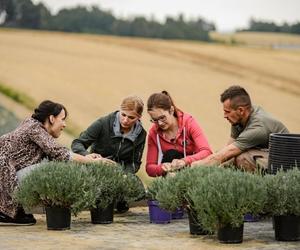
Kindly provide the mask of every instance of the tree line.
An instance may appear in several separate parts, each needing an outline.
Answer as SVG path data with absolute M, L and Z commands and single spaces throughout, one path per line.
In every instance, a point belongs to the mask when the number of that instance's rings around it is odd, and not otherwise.
M 277 25 L 277 24 L 273 22 L 269 22 L 252 19 L 251 19 L 249 23 L 249 27 L 248 29 L 244 29 L 241 31 L 247 31 L 266 32 L 278 32 L 287 33 L 300 34 L 300 22 L 297 22 L 293 24 L 284 23 L 281 25 Z
M 201 18 L 194 20 L 186 20 L 182 14 L 177 17 L 167 17 L 163 23 L 158 22 L 153 18 L 149 20 L 144 17 L 137 17 L 130 19 L 124 19 L 115 17 L 111 12 L 102 10 L 96 6 L 87 7 L 79 6 L 71 8 L 65 8 L 60 10 L 57 14 L 53 15 L 43 3 L 35 4 L 30 0 L 0 0 L 0 16 L 2 20 L 1 26 L 6 27 L 10 27 L 36 29 L 57 31 L 91 33 L 126 36 L 132 36 L 167 39 L 182 39 L 210 41 L 209 32 L 216 30 L 215 24 L 207 21 Z M 251 19 L 249 23 L 249 28 L 238 31 L 278 32 L 300 34 L 300 21 L 293 24 L 283 23 L 281 26 L 273 22 L 269 22 Z
M 79 6 L 68 9 L 61 9 L 57 14 L 53 15 L 43 3 L 35 4 L 30 0 L 0 0 L 0 14 L 4 20 L 1 26 L 23 28 L 49 30 L 57 31 L 89 33 L 104 34 L 126 36 L 133 36 L 170 39 L 181 39 L 209 41 L 209 31 L 215 30 L 215 25 L 200 18 L 193 20 L 185 20 L 184 16 L 180 14 L 177 18 L 167 17 L 164 23 L 160 23 L 154 19 L 149 20 L 144 17 L 137 17 L 130 19 L 123 19 L 115 17 L 111 12 L 102 10 L 96 6 L 87 7 Z

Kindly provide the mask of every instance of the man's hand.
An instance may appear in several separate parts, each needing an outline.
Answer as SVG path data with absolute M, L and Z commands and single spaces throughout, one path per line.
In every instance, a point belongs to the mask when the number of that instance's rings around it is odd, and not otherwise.
M 192 167 L 199 166 L 217 166 L 226 161 L 230 159 L 239 155 L 242 151 L 238 148 L 232 143 L 232 144 L 226 146 L 219 151 L 210 155 L 204 159 L 197 161 L 193 162 L 191 165 Z

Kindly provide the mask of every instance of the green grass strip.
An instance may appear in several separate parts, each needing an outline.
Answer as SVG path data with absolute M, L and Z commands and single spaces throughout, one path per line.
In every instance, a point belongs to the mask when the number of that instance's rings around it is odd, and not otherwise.
M 18 103 L 31 110 L 33 110 L 37 107 L 37 103 L 31 97 L 12 88 L 0 82 L 0 93 L 1 93 Z M 68 127 L 65 128 L 65 132 L 74 137 L 77 137 L 81 130 L 80 130 L 78 126 L 77 126 L 69 120 L 68 123 Z
M 36 106 L 34 100 L 30 97 L 25 94 L 21 93 L 6 85 L 2 83 L 0 83 L 0 92 L 6 96 L 10 98 L 18 103 L 22 104 L 24 106 L 29 109 L 34 109 Z

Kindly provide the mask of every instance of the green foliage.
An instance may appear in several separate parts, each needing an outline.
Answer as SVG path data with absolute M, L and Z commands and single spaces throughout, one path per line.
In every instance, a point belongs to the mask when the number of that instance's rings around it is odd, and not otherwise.
M 111 165 L 100 163 L 96 163 L 92 164 L 87 164 L 86 167 L 88 175 L 92 176 L 88 185 L 89 192 L 93 195 L 89 203 L 87 208 L 96 207 L 105 208 L 111 203 L 120 199 L 124 199 L 128 202 L 132 201 L 144 196 L 144 189 L 143 185 L 135 175 L 128 173 L 125 174 L 121 166 L 113 167 Z
M 22 105 L 31 110 L 32 110 L 37 106 L 34 100 L 29 96 L 10 87 L 0 82 L 0 92 L 18 103 L 22 104 Z M 77 136 L 81 130 L 80 128 L 70 121 L 68 121 L 68 125 L 65 129 L 65 131 L 69 134 L 73 136 Z
M 116 18 L 111 12 L 102 10 L 96 6 L 85 7 L 79 6 L 72 8 L 65 8 L 60 10 L 57 14 L 53 15 L 50 12 L 42 3 L 35 4 L 30 0 L 4 0 L 3 4 L 0 3 L 0 14 L 5 10 L 6 18 L 3 26 L 10 27 L 14 27 L 38 29 L 55 30 L 70 32 L 79 32 L 101 34 L 108 34 L 124 36 L 132 36 L 147 37 L 169 39 L 180 39 L 199 40 L 210 41 L 208 33 L 210 31 L 215 30 L 215 25 L 206 21 L 201 18 L 187 21 L 182 14 L 176 18 L 168 17 L 164 23 L 157 22 L 154 19 L 148 20 L 144 17 L 138 17 L 127 19 L 127 20 Z
M 92 208 L 92 207 L 96 208 L 97 206 L 101 208 L 105 208 L 119 197 L 120 191 L 123 187 L 123 172 L 120 166 L 114 167 L 110 165 L 101 163 L 95 163 L 93 164 L 86 164 L 86 170 L 89 176 L 92 176 L 88 184 L 88 189 L 92 196 L 86 208 Z
M 249 28 L 244 30 L 245 31 L 267 32 L 276 32 L 289 33 L 300 34 L 300 22 L 295 22 L 294 24 L 290 24 L 286 23 L 286 22 L 281 25 L 277 25 L 276 23 L 272 22 L 261 21 L 261 20 L 250 19 L 249 24 Z
M 128 202 L 135 201 L 141 199 L 145 196 L 145 189 L 142 182 L 141 181 L 138 177 L 133 174 L 129 173 L 124 173 L 123 176 L 122 182 L 121 189 L 119 193 L 119 198 L 123 198 L 124 200 Z
M 28 208 L 40 205 L 47 206 L 56 206 L 70 208 L 76 215 L 80 210 L 96 207 L 104 208 L 121 197 L 129 201 L 134 200 L 144 195 L 144 189 L 142 183 L 132 174 L 125 174 L 120 166 L 116 167 L 102 163 L 88 164 L 57 162 L 42 163 L 40 167 L 33 171 L 23 179 L 18 190 L 15 195 L 17 201 Z
M 15 195 L 17 201 L 25 207 L 29 208 L 40 205 L 52 207 L 55 206 L 69 208 L 76 215 L 77 213 L 85 208 L 92 198 L 92 194 L 89 190 L 89 184 L 93 178 L 83 166 L 74 163 L 56 162 L 47 162 L 45 163 L 41 163 L 41 166 L 33 171 L 21 181 L 19 188 Z
M 152 200 L 156 200 L 157 198 L 156 199 L 157 194 L 162 187 L 164 183 L 165 179 L 166 178 L 161 177 L 157 177 L 159 178 L 156 178 L 148 185 L 147 190 L 147 198 Z
M 264 181 L 261 176 L 234 170 L 230 169 L 219 169 L 222 171 L 214 171 L 203 177 L 201 182 L 189 190 L 187 195 L 189 203 L 193 210 L 195 210 L 204 229 L 213 232 L 220 226 L 230 224 L 235 227 L 240 226 L 243 222 L 243 218 L 246 213 L 256 214 L 262 211 L 267 199 L 267 194 Z
M 9 97 L 15 101 L 21 104 L 30 109 L 34 109 L 35 108 L 35 104 L 34 100 L 25 94 L 22 93 L 2 83 L 0 83 L 0 92 Z
M 165 178 L 163 183 L 157 193 L 156 198 L 159 202 L 161 207 L 165 208 L 166 210 L 173 211 L 177 208 L 183 205 L 187 204 L 187 199 L 186 195 L 189 189 L 198 185 L 198 183 L 202 181 L 202 178 L 208 174 L 220 169 L 216 167 L 197 167 L 195 168 L 188 168 L 176 173 L 175 177 L 169 177 Z
M 268 197 L 268 199 L 265 210 L 269 213 L 273 215 L 293 215 L 300 216 L 300 171 L 297 167 L 293 169 L 286 172 L 282 171 L 278 171 L 276 175 L 268 175 L 264 177 L 266 182 Z
M 161 207 L 169 211 L 175 211 L 176 209 L 177 208 L 183 204 L 182 200 L 181 191 L 180 187 L 183 186 L 181 182 L 180 184 L 180 179 L 175 177 L 166 177 L 163 182 L 155 197 L 158 202 L 159 202 L 160 206 Z
M 30 28 L 34 29 L 38 29 L 41 27 L 41 23 L 43 23 L 42 19 L 46 17 L 44 15 L 46 8 L 42 3 L 36 5 L 30 0 L 4 0 L 4 3 L 1 8 L 1 3 L 0 6 L 0 12 L 1 14 L 1 10 L 6 12 L 5 26 L 12 27 Z M 49 10 L 48 13 L 50 13 Z

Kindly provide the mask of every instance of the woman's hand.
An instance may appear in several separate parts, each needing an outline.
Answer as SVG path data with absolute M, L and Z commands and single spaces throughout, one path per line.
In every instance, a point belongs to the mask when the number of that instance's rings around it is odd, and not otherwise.
M 176 176 L 176 172 L 168 172 L 167 175 L 167 177 L 175 177 Z
M 95 153 L 91 153 L 91 154 L 86 155 L 86 158 L 91 159 L 102 159 L 102 156 L 99 154 Z
M 167 173 L 168 172 L 172 171 L 171 163 L 162 163 L 162 167 L 163 171 Z
M 105 164 L 107 164 L 113 166 L 117 166 L 118 165 L 117 162 L 114 161 L 110 159 L 105 158 L 101 158 L 100 161 L 101 162 Z
M 85 156 L 84 157 L 86 162 L 97 162 L 113 166 L 117 166 L 118 164 L 114 161 L 113 160 L 102 157 L 101 155 L 96 153 L 91 153 L 93 154 L 89 154 Z
M 173 171 L 178 170 L 185 167 L 186 165 L 185 161 L 182 159 L 174 159 L 171 163 L 171 167 Z

